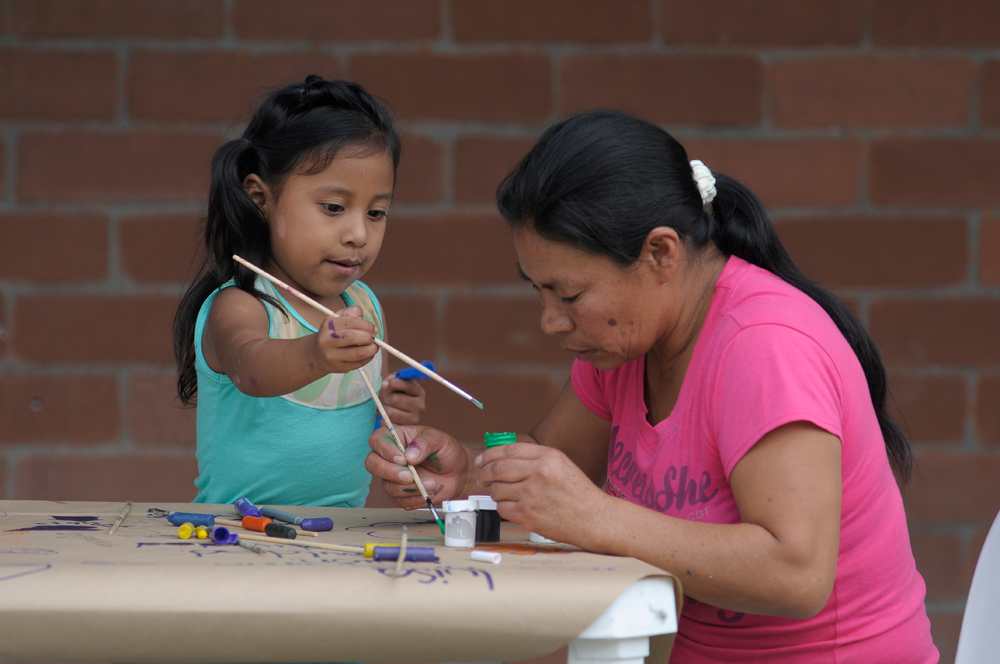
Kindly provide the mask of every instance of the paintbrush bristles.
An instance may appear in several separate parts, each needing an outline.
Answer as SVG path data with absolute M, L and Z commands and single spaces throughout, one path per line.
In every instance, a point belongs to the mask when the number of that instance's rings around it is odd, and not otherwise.
M 457 394 L 468 400 L 481 409 L 483 408 L 483 404 L 456 386 L 410 357 L 381 340 L 377 338 L 372 338 L 375 344 L 414 368 L 420 371 L 433 380 L 443 385 Z M 237 255 L 233 255 L 233 259 L 256 273 L 328 316 L 339 317 L 335 312 L 297 290 Z

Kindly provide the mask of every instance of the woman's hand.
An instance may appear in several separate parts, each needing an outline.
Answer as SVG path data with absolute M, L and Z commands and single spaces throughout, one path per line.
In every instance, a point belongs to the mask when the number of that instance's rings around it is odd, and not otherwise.
M 360 307 L 354 306 L 339 310 L 336 317 L 327 317 L 322 322 L 315 337 L 316 346 L 315 350 L 319 366 L 327 373 L 343 374 L 367 365 L 379 350 L 373 341 L 377 331 L 375 325 L 364 319 Z
M 519 524 L 527 529 L 560 542 L 570 543 L 593 551 L 587 533 L 593 524 L 600 521 L 602 512 L 607 509 L 607 500 L 614 500 L 595 485 L 562 451 L 531 443 L 514 443 L 489 449 L 475 459 L 481 481 L 497 504 L 501 517 Z
M 372 475 L 381 479 L 383 489 L 398 507 L 409 509 L 423 508 L 426 504 L 415 485 L 412 475 L 406 465 L 407 461 L 415 466 L 427 492 L 434 503 L 466 496 L 478 487 L 476 469 L 472 462 L 473 450 L 460 445 L 455 438 L 439 430 L 417 426 L 396 426 L 395 430 L 406 450 L 406 458 L 396 446 L 388 430 L 383 425 L 368 438 L 372 451 L 365 460 L 365 467 Z
M 406 380 L 395 377 L 395 372 L 385 379 L 382 383 L 380 397 L 388 415 L 394 426 L 419 424 L 426 407 L 426 395 L 424 390 L 417 380 Z

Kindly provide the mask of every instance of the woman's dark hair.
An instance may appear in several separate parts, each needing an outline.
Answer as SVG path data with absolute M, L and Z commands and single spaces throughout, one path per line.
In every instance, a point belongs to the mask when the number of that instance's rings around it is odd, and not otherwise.
M 665 131 L 646 121 L 621 112 L 601 110 L 584 113 L 554 125 L 545 132 L 529 153 L 498 187 L 497 200 L 500 213 L 512 227 L 528 227 L 549 240 L 568 244 L 591 253 L 607 257 L 624 267 L 636 263 L 649 231 L 659 226 L 671 226 L 689 246 L 699 250 L 712 241 L 725 256 L 733 255 L 771 272 L 810 296 L 827 312 L 855 352 L 864 371 L 890 462 L 901 484 L 907 484 L 915 464 L 907 437 L 887 411 L 888 391 L 886 373 L 878 350 L 867 331 L 842 302 L 802 274 L 781 244 L 763 204 L 749 189 L 730 177 L 715 172 L 717 195 L 709 206 L 704 206 L 684 147 Z
M 237 264 L 231 257 L 236 254 L 261 267 L 270 252 L 269 232 L 261 210 L 244 189 L 244 178 L 254 173 L 277 193 L 291 173 L 311 174 L 323 171 L 343 148 L 360 148 L 365 155 L 383 152 L 390 155 L 395 173 L 401 154 L 401 144 L 390 113 L 360 85 L 345 81 L 329 81 L 312 74 L 302 82 L 276 89 L 260 99 L 242 137 L 227 142 L 216 151 L 211 164 L 211 180 L 204 234 L 204 261 L 191 285 L 181 300 L 174 322 L 174 353 L 178 368 L 178 395 L 185 405 L 193 404 L 197 390 L 194 331 L 199 310 L 208 296 L 228 280 L 234 279 L 237 287 L 261 300 L 267 300 L 280 307 L 280 303 L 254 289 L 255 273 Z

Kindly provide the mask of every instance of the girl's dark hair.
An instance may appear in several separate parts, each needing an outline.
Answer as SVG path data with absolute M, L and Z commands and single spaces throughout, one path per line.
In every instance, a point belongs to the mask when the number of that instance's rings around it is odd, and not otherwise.
M 199 310 L 208 296 L 231 278 L 240 289 L 262 300 L 267 300 L 280 307 L 279 303 L 254 288 L 255 274 L 231 259 L 235 253 L 260 267 L 270 253 L 269 232 L 261 210 L 244 189 L 244 178 L 254 173 L 277 193 L 291 173 L 313 174 L 323 171 L 343 148 L 361 148 L 364 155 L 382 152 L 389 154 L 395 172 L 401 156 L 401 144 L 390 113 L 360 85 L 345 81 L 329 81 L 311 74 L 304 81 L 276 89 L 260 99 L 242 136 L 221 146 L 212 158 L 210 187 L 204 237 L 204 261 L 194 281 L 182 298 L 174 322 L 174 353 L 178 368 L 178 395 L 184 405 L 193 404 L 197 390 L 194 331 Z
M 891 464 L 902 485 L 909 480 L 915 462 L 906 436 L 887 411 L 888 388 L 885 369 L 878 350 L 865 328 L 839 300 L 803 275 L 790 258 L 780 242 L 764 206 L 750 190 L 732 178 L 715 172 L 717 195 L 708 208 L 704 206 L 684 147 L 660 127 L 622 112 L 601 110 L 584 113 L 559 123 L 548 129 L 515 169 L 501 183 L 496 194 L 500 213 L 512 227 L 529 227 L 548 240 L 565 243 L 594 254 L 605 256 L 623 266 L 635 264 L 650 230 L 664 225 L 675 229 L 688 245 L 698 250 L 713 242 L 723 254 L 736 256 L 769 271 L 810 296 L 828 313 L 856 354 L 862 366 Z

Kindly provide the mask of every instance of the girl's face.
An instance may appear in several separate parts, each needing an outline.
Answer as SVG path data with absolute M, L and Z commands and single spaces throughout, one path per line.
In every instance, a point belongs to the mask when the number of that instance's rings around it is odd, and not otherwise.
M 260 183 L 258 203 L 263 209 L 271 240 L 270 268 L 286 275 L 301 289 L 321 300 L 337 296 L 368 271 L 378 254 L 383 240 L 388 209 L 392 200 L 394 173 L 390 157 L 383 152 L 367 155 L 346 148 L 339 153 L 323 171 L 313 174 L 291 174 L 276 197 L 266 184 Z M 246 187 L 256 199 L 253 182 Z
M 662 281 L 644 262 L 624 268 L 605 257 L 588 253 L 566 244 L 545 239 L 529 228 L 519 227 L 513 233 L 520 273 L 531 283 L 542 305 L 541 326 L 546 334 L 558 336 L 564 349 L 600 369 L 611 369 L 642 356 L 660 340 L 664 328 L 663 317 L 669 314 L 669 303 L 663 299 Z

